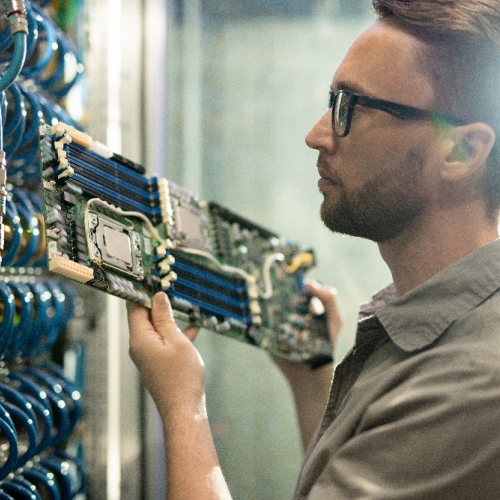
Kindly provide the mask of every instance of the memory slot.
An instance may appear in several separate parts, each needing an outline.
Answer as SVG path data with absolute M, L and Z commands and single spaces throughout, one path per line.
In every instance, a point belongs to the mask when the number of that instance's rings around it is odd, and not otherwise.
M 244 324 L 251 324 L 251 316 L 223 307 L 219 307 L 216 303 L 193 295 L 189 293 L 185 293 L 181 290 L 177 290 L 174 286 L 166 292 L 171 297 L 177 297 L 198 306 L 202 312 L 225 318 L 232 318 L 236 319 Z
M 150 202 L 150 200 L 145 200 L 133 192 L 120 192 L 113 187 L 85 175 L 83 175 L 76 170 L 71 177 L 71 183 L 77 184 L 81 186 L 86 186 L 104 194 L 102 198 L 109 202 L 112 199 L 118 200 L 123 203 L 127 203 L 134 206 L 138 209 L 142 207 L 146 209 L 151 210 L 155 208 L 159 209 L 160 207 L 156 204 Z
M 219 271 L 212 268 L 208 268 L 196 262 L 186 259 L 184 254 L 182 254 L 174 250 L 172 254 L 175 258 L 174 268 L 176 266 L 184 271 L 199 275 L 203 277 L 206 275 L 210 276 L 210 281 L 233 290 L 238 293 L 246 293 L 247 288 L 245 279 L 240 274 L 232 274 L 223 271 Z
M 220 281 L 216 279 L 209 279 L 212 277 L 203 273 L 194 273 L 188 272 L 179 268 L 174 265 L 173 269 L 178 276 L 189 282 L 197 285 L 206 289 L 216 289 L 220 293 L 229 298 L 239 303 L 246 301 L 248 301 L 248 297 L 247 293 L 243 293 L 234 289 L 234 285 L 230 283 L 220 283 Z
M 176 282 L 172 285 L 175 291 L 176 290 L 184 294 L 197 299 L 232 312 L 240 315 L 245 316 L 251 312 L 247 308 L 238 306 L 216 297 L 212 290 L 202 291 L 194 288 L 187 283 Z
M 92 165 L 112 175 L 121 180 L 150 191 L 157 191 L 157 181 L 155 177 L 149 178 L 139 173 L 134 171 L 120 163 L 111 159 L 106 158 L 98 154 L 75 143 L 71 143 L 67 145 L 67 151 L 70 155 L 81 159 L 87 163 Z
M 212 273 L 210 269 L 196 268 L 185 263 L 177 261 L 171 266 L 178 276 L 182 276 L 189 280 L 210 288 L 216 287 L 222 290 L 226 294 L 238 300 L 245 299 L 247 298 L 246 289 L 246 285 L 232 283 L 225 278 L 227 277 L 221 277 Z
M 85 162 L 86 161 L 68 154 L 68 163 L 74 170 L 80 174 L 115 190 L 121 194 L 127 196 L 133 195 L 142 200 L 143 203 L 148 203 L 152 206 L 158 205 L 159 196 L 159 192 L 157 191 L 152 192 L 133 185 L 124 180 L 120 179 L 101 170 Z
M 154 225 L 161 222 L 161 207 L 152 208 L 130 198 L 122 196 L 115 192 L 76 173 L 71 178 L 71 183 L 79 187 L 87 194 L 103 200 L 115 205 L 120 208 L 126 210 L 137 211 L 147 216 Z
M 185 287 L 210 298 L 210 300 L 216 300 L 235 308 L 247 311 L 249 307 L 249 300 L 242 300 L 236 299 L 225 294 L 217 288 L 203 286 L 198 283 L 192 281 L 183 276 L 178 275 L 174 285 Z

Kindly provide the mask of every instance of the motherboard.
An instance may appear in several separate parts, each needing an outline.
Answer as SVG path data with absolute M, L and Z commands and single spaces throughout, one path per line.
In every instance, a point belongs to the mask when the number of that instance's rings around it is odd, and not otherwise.
M 40 125 L 40 143 L 48 266 L 50 271 L 124 299 L 150 307 L 153 294 L 162 290 L 168 295 L 176 317 L 238 340 L 260 347 L 280 357 L 307 364 L 313 368 L 332 360 L 332 350 L 324 315 L 312 314 L 304 276 L 315 264 L 314 251 L 306 250 L 218 204 L 201 200 L 189 190 L 163 178 L 146 176 L 144 167 L 117 154 L 88 135 L 60 122 L 52 126 Z

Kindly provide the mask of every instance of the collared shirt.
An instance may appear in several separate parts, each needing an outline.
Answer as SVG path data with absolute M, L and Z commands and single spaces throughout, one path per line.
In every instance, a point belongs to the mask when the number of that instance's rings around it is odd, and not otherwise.
M 480 500 L 500 499 L 500 241 L 495 241 L 447 267 L 426 282 L 397 299 L 393 285 L 377 295 L 371 303 L 362 309 L 354 348 L 337 367 L 324 419 L 306 455 L 295 498 L 313 500 L 377 499 L 384 500 Z

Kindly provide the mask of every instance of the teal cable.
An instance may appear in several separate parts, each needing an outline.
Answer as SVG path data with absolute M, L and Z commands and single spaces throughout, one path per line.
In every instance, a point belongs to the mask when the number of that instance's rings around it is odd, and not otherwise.
M 4 103 L 5 95 L 4 91 L 0 91 L 0 151 L 3 151 L 3 135 L 4 135 L 3 131 L 4 111 Z
M 22 31 L 19 31 L 13 34 L 14 42 L 14 50 L 11 62 L 5 74 L 0 79 L 0 92 L 2 92 L 12 84 L 19 74 L 24 64 L 26 56 L 27 41 L 27 37 L 26 33 Z

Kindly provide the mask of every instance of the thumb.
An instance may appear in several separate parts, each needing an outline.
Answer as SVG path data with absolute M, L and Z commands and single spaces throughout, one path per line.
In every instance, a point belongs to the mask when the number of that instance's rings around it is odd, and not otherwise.
M 172 332 L 171 328 L 173 328 L 177 331 L 180 331 L 175 321 L 172 308 L 167 296 L 164 292 L 159 292 L 153 297 L 152 312 L 152 322 L 154 327 L 160 336 L 164 337 L 167 333 Z M 190 323 L 186 328 L 183 333 L 190 341 L 194 341 L 200 328 Z
M 159 292 L 154 295 L 152 305 L 151 315 L 153 326 L 160 336 L 164 337 L 172 327 L 177 330 L 177 326 L 174 319 L 172 308 L 167 296 L 165 292 Z

